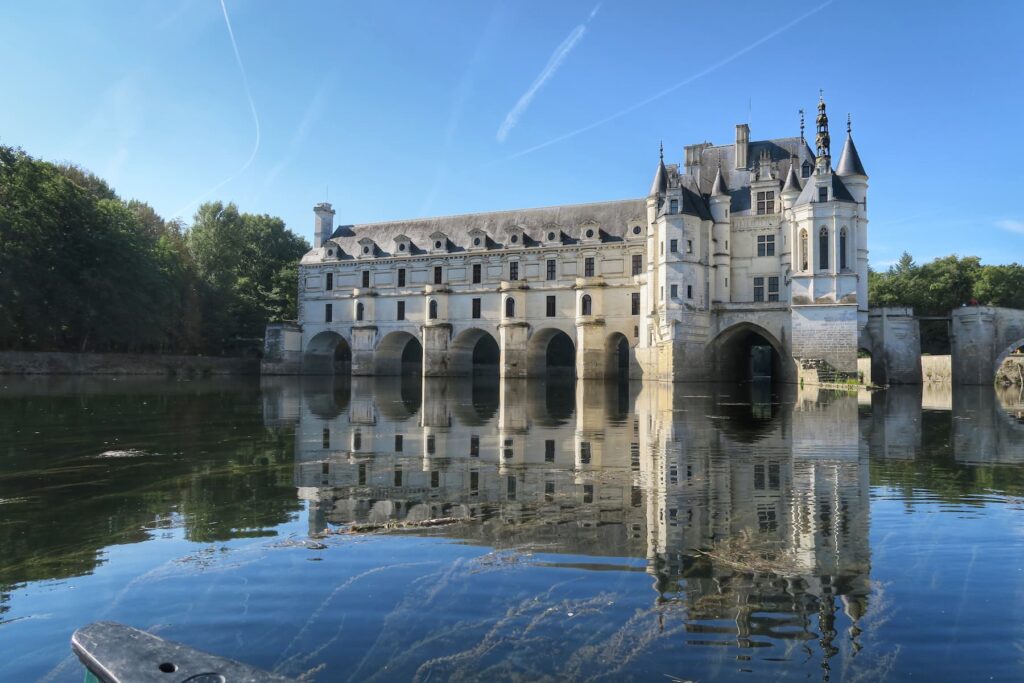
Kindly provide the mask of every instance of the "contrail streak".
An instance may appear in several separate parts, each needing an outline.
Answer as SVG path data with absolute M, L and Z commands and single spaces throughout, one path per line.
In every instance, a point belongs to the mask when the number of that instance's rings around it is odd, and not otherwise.
M 725 66 L 822 10 L 832 4 L 835 0 L 828 1 L 803 14 L 747 46 L 689 77 L 662 90 L 649 97 L 606 117 L 587 125 L 515 153 L 501 160 L 506 161 L 515 159 L 589 131 L 633 112 Z
M 512 129 L 516 126 L 539 90 L 552 78 L 568 56 L 586 33 L 586 24 L 580 24 L 574 28 L 566 38 L 554 51 L 545 66 L 525 93 L 521 96 L 512 109 L 508 113 L 496 134 L 496 138 L 499 143 L 503 143 Z M 587 23 L 592 20 L 600 8 L 599 4 L 593 8 L 588 17 Z
M 187 209 L 195 205 L 200 201 L 236 178 L 248 168 L 255 158 L 259 150 L 261 138 L 260 122 L 248 82 L 246 72 L 234 34 L 224 0 L 220 0 L 223 15 L 229 37 L 238 67 L 240 71 L 243 85 L 252 116 L 255 128 L 255 138 L 253 148 L 249 157 L 243 165 L 234 173 L 207 190 L 174 213 L 179 216 Z

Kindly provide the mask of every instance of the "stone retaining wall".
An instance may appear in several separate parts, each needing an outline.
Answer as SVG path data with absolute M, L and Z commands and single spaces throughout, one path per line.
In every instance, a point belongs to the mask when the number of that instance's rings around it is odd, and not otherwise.
M 144 375 L 183 376 L 229 375 L 259 374 L 259 360 L 254 358 L 233 358 L 144 354 L 116 354 L 0 351 L 0 375 Z

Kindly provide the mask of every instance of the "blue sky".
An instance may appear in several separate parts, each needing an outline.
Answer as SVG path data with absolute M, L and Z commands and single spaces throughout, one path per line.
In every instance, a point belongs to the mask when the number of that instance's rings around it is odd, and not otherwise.
M 227 0 L 211 0 L 64 2 L 38 1 L 2 5 L 0 140 L 44 159 L 73 161 L 108 179 L 123 197 L 144 199 L 165 216 L 187 218 L 206 199 L 233 201 L 246 211 L 280 215 L 294 231 L 312 238 L 312 204 L 329 196 L 341 224 L 638 197 L 648 190 L 662 139 L 668 161 L 679 162 L 686 143 L 732 141 L 735 124 L 750 120 L 753 139 L 796 135 L 800 107 L 812 114 L 821 87 L 828 101 L 836 158 L 844 138 L 846 112 L 852 112 L 855 139 L 868 172 L 871 264 L 882 269 L 908 249 L 919 262 L 950 253 L 979 255 L 988 263 L 1024 261 L 1024 217 L 1021 131 L 1024 3 L 765 2 L 526 2 L 474 0 L 455 2 L 274 2 Z

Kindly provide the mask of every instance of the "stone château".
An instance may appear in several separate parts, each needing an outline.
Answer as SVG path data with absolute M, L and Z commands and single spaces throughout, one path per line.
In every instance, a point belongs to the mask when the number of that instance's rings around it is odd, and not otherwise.
M 859 337 L 867 327 L 867 175 L 847 126 L 847 138 L 837 165 L 833 167 L 826 103 L 817 104 L 815 151 L 799 136 L 751 141 L 749 125 L 739 124 L 732 144 L 699 143 L 685 147 L 682 164 L 665 163 L 662 152 L 646 197 L 619 201 L 354 225 L 334 225 L 335 210 L 327 202 L 315 206 L 315 246 L 300 261 L 299 325 L 271 328 L 265 371 L 320 373 L 341 369 L 356 375 L 420 372 L 425 376 L 465 375 L 489 366 L 504 378 L 572 374 L 580 378 L 628 377 L 663 380 L 700 380 L 768 376 L 791 382 L 807 371 L 842 378 L 855 373 Z

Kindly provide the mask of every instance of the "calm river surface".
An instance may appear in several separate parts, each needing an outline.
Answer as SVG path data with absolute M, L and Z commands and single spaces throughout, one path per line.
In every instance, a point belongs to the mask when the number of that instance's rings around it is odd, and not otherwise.
M 82 670 L 68 648 L 72 630 L 94 620 L 116 620 L 284 674 L 323 681 L 488 679 L 715 680 L 1024 680 L 1024 409 L 1015 392 L 999 397 L 993 389 L 897 390 L 857 396 L 791 387 L 469 381 L 264 379 L 175 381 L 99 378 L 7 379 L 0 384 L 0 681 L 82 681 Z

